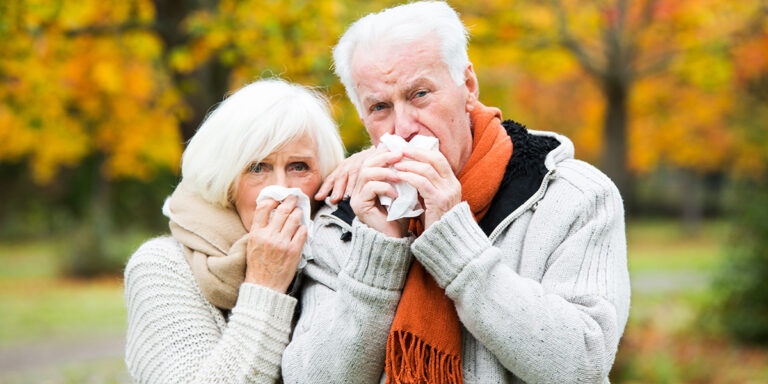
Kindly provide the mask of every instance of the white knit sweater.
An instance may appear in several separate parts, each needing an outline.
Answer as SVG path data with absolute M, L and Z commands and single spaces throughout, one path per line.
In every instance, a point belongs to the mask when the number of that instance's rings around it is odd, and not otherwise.
M 282 360 L 284 379 L 287 383 L 373 383 L 382 380 L 387 336 L 412 258 L 417 258 L 454 302 L 462 325 L 462 362 L 465 383 L 606 383 L 628 317 L 630 297 L 623 209 L 619 192 L 608 178 L 592 166 L 573 159 L 573 146 L 567 138 L 555 134 L 529 131 L 534 134 L 553 136 L 562 143 L 545 158 L 548 171 L 538 192 L 501 222 L 488 237 L 474 220 L 466 202 L 457 205 L 416 239 L 390 239 L 355 220 L 352 228 L 325 209 L 316 215 L 313 251 L 314 259 L 306 266 L 306 278 L 301 297 L 301 315 Z M 339 240 L 343 232 L 352 230 L 350 242 Z
M 134 381 L 141 383 L 273 383 L 279 380 L 281 356 L 289 338 L 296 299 L 261 286 L 245 283 L 241 285 L 237 302 L 227 322 L 220 311 L 207 301 L 200 290 L 184 257 L 182 245 L 168 236 L 147 241 L 133 254 L 125 270 L 125 292 L 128 311 L 128 323 L 126 353 L 126 364 Z

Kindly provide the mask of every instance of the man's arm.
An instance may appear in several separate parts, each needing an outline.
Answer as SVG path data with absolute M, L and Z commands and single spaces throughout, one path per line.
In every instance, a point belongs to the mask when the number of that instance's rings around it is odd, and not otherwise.
M 529 243 L 544 244 L 549 242 L 553 251 L 539 266 L 522 265 L 521 269 L 542 269 L 540 281 L 522 277 L 502 261 L 502 251 L 494 247 L 473 218 L 466 203 L 460 204 L 445 214 L 417 239 L 411 247 L 414 255 L 436 279 L 455 303 L 460 318 L 465 327 L 498 358 L 503 365 L 517 376 L 529 383 L 564 382 L 603 382 L 609 373 L 628 314 L 629 292 L 622 203 L 617 191 L 611 183 L 596 184 L 598 188 L 584 194 L 562 182 L 559 188 L 551 185 L 546 198 L 570 201 L 570 205 L 542 204 L 537 214 L 540 226 L 551 228 L 541 233 L 529 233 L 524 240 L 521 263 L 527 263 L 526 254 L 536 252 Z
M 308 265 L 307 281 L 302 289 L 301 301 L 302 305 L 301 314 L 292 338 L 283 356 L 283 378 L 286 383 L 378 383 L 384 368 L 387 338 L 411 260 L 410 247 L 413 238 L 394 239 L 388 237 L 355 220 L 353 227 L 352 245 L 348 258 L 341 260 L 341 272 L 333 271 L 324 263 L 315 261 Z M 326 245 L 339 243 L 339 232 L 327 229 L 312 241 Z

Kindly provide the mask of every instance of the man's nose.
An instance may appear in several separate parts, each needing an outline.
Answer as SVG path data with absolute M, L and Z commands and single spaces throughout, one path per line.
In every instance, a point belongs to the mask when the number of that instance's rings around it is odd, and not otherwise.
M 419 133 L 419 125 L 413 111 L 406 107 L 401 107 L 395 106 L 395 121 L 394 134 L 399 136 L 408 141 L 410 141 L 412 137 Z

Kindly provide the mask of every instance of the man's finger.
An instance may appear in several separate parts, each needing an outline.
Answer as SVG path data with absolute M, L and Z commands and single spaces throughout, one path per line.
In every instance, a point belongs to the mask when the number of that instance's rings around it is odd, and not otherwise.
M 398 176 L 404 181 L 416 188 L 419 194 L 424 197 L 428 197 L 432 196 L 438 192 L 436 187 L 432 183 L 430 180 L 423 176 L 415 173 L 405 172 L 398 172 Z
M 413 160 L 415 161 L 406 161 L 395 164 L 394 167 L 397 171 L 404 172 L 408 172 L 420 175 L 428 179 L 432 184 L 437 185 L 444 179 L 430 163 L 421 162 Z
M 362 168 L 379 167 L 387 167 L 392 165 L 400 161 L 403 157 L 403 153 L 399 152 L 386 151 L 382 150 L 380 153 L 377 153 L 368 158 L 363 164 Z
M 448 161 L 442 153 L 438 151 L 427 150 L 419 148 L 413 148 L 407 147 L 402 150 L 404 156 L 418 162 L 427 163 L 431 164 L 433 167 L 441 177 L 447 177 L 453 173 L 450 165 Z

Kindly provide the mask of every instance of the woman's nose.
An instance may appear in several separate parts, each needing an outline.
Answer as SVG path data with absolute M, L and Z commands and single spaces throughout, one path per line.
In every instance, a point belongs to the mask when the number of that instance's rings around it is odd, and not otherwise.
M 275 180 L 274 184 L 277 185 L 282 186 L 287 188 L 290 187 L 288 178 L 286 172 L 282 170 L 279 170 L 275 172 Z

